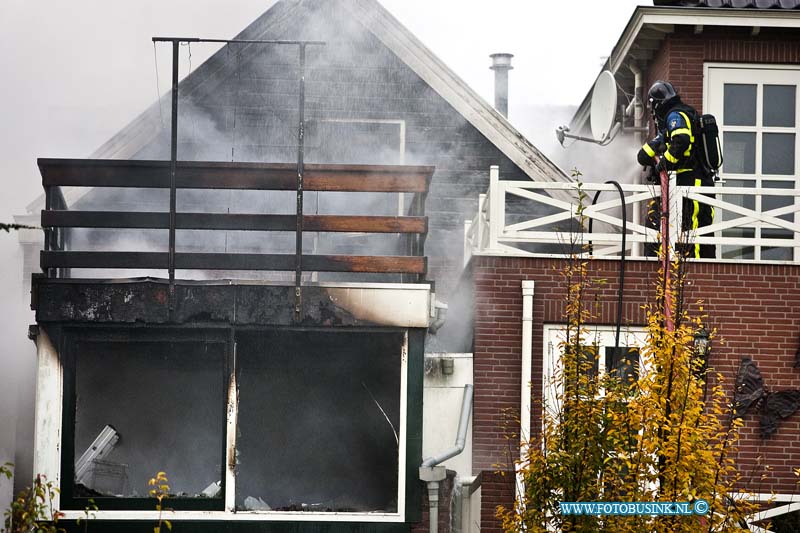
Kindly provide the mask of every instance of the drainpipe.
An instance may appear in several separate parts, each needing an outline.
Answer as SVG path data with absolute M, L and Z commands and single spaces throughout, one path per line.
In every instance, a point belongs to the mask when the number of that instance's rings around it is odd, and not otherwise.
M 634 75 L 634 127 L 641 129 L 644 115 L 643 111 L 644 109 L 642 95 L 642 89 L 643 77 L 641 69 L 634 63 L 630 63 L 628 67 Z M 637 128 L 637 132 L 640 136 L 640 141 L 643 135 Z
M 643 75 L 641 70 L 635 62 L 628 63 L 629 70 L 634 74 L 634 93 L 633 106 L 635 139 L 638 144 L 643 144 L 646 134 L 641 130 L 644 122 L 644 108 L 642 96 L 643 88 Z M 640 223 L 641 219 L 641 202 L 636 202 L 633 206 L 632 216 L 635 223 Z M 636 242 L 632 244 L 632 255 L 640 258 L 643 254 L 642 243 Z
M 522 339 L 520 407 L 520 462 L 517 467 L 516 482 L 516 501 L 518 505 L 522 505 L 525 489 L 525 481 L 521 468 L 527 456 L 530 433 L 531 403 L 532 343 L 534 280 L 523 280 L 521 284 L 523 304 L 522 313 Z
M 438 533 L 439 482 L 446 478 L 446 468 L 439 464 L 459 454 L 465 449 L 466 436 L 471 414 L 473 394 L 473 385 L 467 384 L 464 389 L 461 412 L 456 440 L 454 446 L 434 456 L 428 458 L 423 461 L 419 469 L 420 480 L 427 482 L 429 502 L 429 533 Z

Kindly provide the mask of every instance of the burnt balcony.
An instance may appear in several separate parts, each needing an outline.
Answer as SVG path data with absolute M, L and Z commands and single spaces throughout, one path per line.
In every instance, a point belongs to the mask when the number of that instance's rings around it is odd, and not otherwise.
M 319 303 L 330 302 L 332 289 L 351 290 L 350 284 L 379 283 L 394 290 L 415 287 L 430 291 L 424 247 L 429 223 L 423 209 L 434 168 L 425 166 L 303 165 L 302 192 L 298 194 L 298 165 L 282 164 L 177 161 L 173 181 L 170 161 L 77 160 L 39 159 L 46 205 L 41 218 L 46 244 L 41 254 L 42 277 L 34 283 L 33 298 L 39 320 L 85 320 L 106 308 L 109 321 L 141 321 L 142 309 L 149 309 L 146 321 L 182 321 L 199 314 L 234 324 L 234 299 L 248 297 L 263 311 L 251 310 L 257 322 L 285 323 L 309 320 L 323 324 L 330 319 Z M 110 287 L 128 286 L 137 283 L 133 306 Z M 358 324 L 351 307 L 344 322 Z M 218 286 L 200 291 L 191 289 L 197 284 Z M 305 197 L 306 211 L 303 207 L 294 200 Z M 178 201 L 170 201 L 169 191 L 174 190 Z M 62 302 L 70 302 L 70 310 L 63 309 Z

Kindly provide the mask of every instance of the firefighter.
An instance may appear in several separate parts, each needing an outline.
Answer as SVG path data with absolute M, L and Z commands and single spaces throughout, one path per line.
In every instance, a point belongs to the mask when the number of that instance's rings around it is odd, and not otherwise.
M 645 144 L 639 151 L 637 157 L 639 163 L 657 173 L 663 170 L 675 172 L 677 186 L 714 186 L 714 175 L 702 164 L 700 152 L 700 135 L 697 124 L 697 111 L 682 102 L 674 87 L 669 82 L 657 80 L 648 91 L 648 103 L 656 126 L 657 136 Z M 684 198 L 683 203 L 682 230 L 688 232 L 711 224 L 714 216 L 714 207 L 697 201 Z M 688 257 L 701 258 L 715 258 L 715 245 L 702 245 L 683 242 L 678 244 L 678 251 Z M 658 164 L 654 163 L 656 156 L 659 156 Z

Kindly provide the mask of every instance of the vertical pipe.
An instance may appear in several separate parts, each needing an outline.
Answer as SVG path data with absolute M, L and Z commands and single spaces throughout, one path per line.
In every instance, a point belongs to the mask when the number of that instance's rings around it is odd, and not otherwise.
M 428 227 L 424 233 L 416 235 L 416 249 L 414 255 L 421 257 L 425 257 L 425 245 L 428 234 Z M 417 194 L 416 203 L 415 216 L 423 216 L 425 213 L 425 206 L 428 192 L 421 192 Z M 418 274 L 417 279 L 418 282 L 423 282 L 427 274 L 427 265 L 425 272 Z
M 170 189 L 169 234 L 169 307 L 171 312 L 175 307 L 175 261 L 176 207 L 176 176 L 177 164 L 178 110 L 179 42 L 178 40 L 172 40 L 172 95 L 170 157 Z
M 498 240 L 504 229 L 505 225 L 505 196 L 504 191 L 501 191 L 499 183 L 499 166 L 493 164 L 490 168 L 489 199 L 490 200 L 488 221 L 489 229 L 489 248 L 495 251 L 498 247 Z
M 531 402 L 532 347 L 532 336 L 534 280 L 523 280 L 521 284 L 523 305 L 522 310 L 522 331 L 520 409 L 520 467 L 524 464 L 528 450 L 528 442 L 530 438 Z M 518 467 L 516 478 L 516 503 L 521 506 L 525 490 L 525 480 L 520 468 Z
M 472 484 L 475 480 L 475 476 L 460 481 L 461 485 L 461 514 L 460 533 L 470 533 L 471 529 L 471 496 L 473 491 Z
M 53 227 L 43 227 L 44 235 L 44 250 L 48 252 L 52 250 L 53 246 Z M 53 209 L 53 186 L 45 186 L 45 210 L 49 211 Z M 54 269 L 48 268 L 44 270 L 45 277 L 53 277 Z
M 643 124 L 644 109 L 642 95 L 642 83 L 643 77 L 641 69 L 634 63 L 630 63 L 628 67 L 634 75 L 634 124 L 635 132 L 634 137 L 637 144 L 643 144 L 645 138 L 645 134 L 639 131 Z M 641 202 L 635 202 L 632 207 L 632 220 L 637 224 L 641 223 L 642 217 L 642 206 Z M 635 257 L 639 257 L 643 256 L 643 245 L 639 241 L 632 243 L 632 251 L 631 256 Z M 641 175 L 638 180 L 641 184 Z
M 439 497 L 439 482 L 435 481 L 430 481 L 427 483 L 429 500 L 429 533 L 438 533 L 438 519 Z
M 503 53 L 490 54 L 493 63 L 490 69 L 495 71 L 495 93 L 494 97 L 495 105 L 495 109 L 506 118 L 508 117 L 508 96 L 509 92 L 508 83 L 508 71 L 512 69 L 511 62 L 511 58 L 513 58 L 513 54 Z
M 667 171 L 660 171 L 661 193 L 661 212 L 660 216 L 661 236 L 661 246 L 663 277 L 663 289 L 664 315 L 667 331 L 674 331 L 674 323 L 672 315 L 671 270 L 670 251 L 671 241 L 669 232 L 670 220 L 670 213 L 669 209 L 670 201 L 670 191 L 669 176 Z
M 299 115 L 298 138 L 297 183 L 296 212 L 296 241 L 295 274 L 295 297 L 294 320 L 298 323 L 301 319 L 302 298 L 301 290 L 303 239 L 303 205 L 304 183 L 304 118 L 305 96 L 305 43 L 300 43 L 299 48 L 300 78 L 299 83 Z

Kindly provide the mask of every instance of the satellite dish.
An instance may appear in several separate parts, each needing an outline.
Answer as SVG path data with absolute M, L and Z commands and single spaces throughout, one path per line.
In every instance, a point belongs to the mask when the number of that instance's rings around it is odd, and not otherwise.
M 615 122 L 617 103 L 617 88 L 615 79 L 612 73 L 606 70 L 601 73 L 597 80 L 593 89 L 590 112 L 590 122 L 592 134 L 595 140 L 600 141 L 604 140 L 608 137 Z

